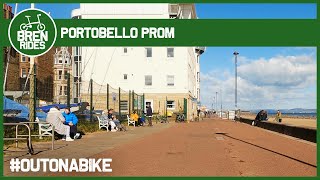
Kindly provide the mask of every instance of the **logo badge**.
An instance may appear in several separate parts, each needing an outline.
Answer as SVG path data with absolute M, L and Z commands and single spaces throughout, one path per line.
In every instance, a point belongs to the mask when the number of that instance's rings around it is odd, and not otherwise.
M 49 14 L 41 10 L 37 9 L 28 9 L 20 12 L 14 17 L 10 23 L 8 33 L 9 39 L 11 44 L 20 54 L 33 57 L 42 55 L 49 51 L 54 44 L 57 36 L 57 31 L 55 23 Z

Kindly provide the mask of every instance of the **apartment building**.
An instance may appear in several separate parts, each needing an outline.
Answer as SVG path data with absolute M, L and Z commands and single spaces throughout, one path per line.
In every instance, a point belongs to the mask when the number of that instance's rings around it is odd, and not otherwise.
M 28 80 L 30 68 L 30 58 L 25 56 L 18 53 L 11 47 L 4 47 L 3 50 L 4 55 L 3 64 L 3 74 L 4 80 L 3 91 L 4 95 L 14 100 L 20 99 L 24 99 L 25 104 L 28 104 L 29 96 L 29 80 Z M 37 78 L 36 79 L 37 88 L 36 95 L 38 100 L 43 100 L 49 102 L 53 102 L 53 56 L 54 50 L 52 49 L 47 53 L 38 57 L 35 60 L 37 66 L 36 71 Z M 12 7 L 6 4 L 3 4 L 4 19 L 12 19 L 14 16 L 12 9 Z
M 56 52 L 53 56 L 54 60 L 54 67 L 53 65 L 54 71 L 53 69 L 54 75 L 54 90 L 53 94 L 55 103 L 59 103 L 66 104 L 67 102 L 67 90 L 68 84 L 67 86 L 68 80 L 68 74 L 72 74 L 71 53 L 69 53 L 69 48 L 65 47 L 60 47 L 62 48 L 56 48 Z M 72 82 L 72 78 L 70 75 L 70 85 Z M 72 88 L 71 91 L 72 93 Z
M 176 112 L 182 109 L 186 109 L 188 118 L 189 119 L 196 114 L 197 105 L 200 100 L 200 55 L 204 52 L 204 48 L 194 47 L 127 47 L 73 47 L 73 55 L 74 59 L 73 64 L 73 73 L 75 80 L 74 88 L 76 89 L 73 94 L 75 102 L 82 101 L 88 96 L 86 91 L 89 80 L 92 79 L 95 83 L 103 85 L 108 84 L 112 87 L 117 88 L 119 87 L 125 91 L 134 90 L 135 93 L 145 94 L 145 100 L 144 104 L 150 103 L 155 113 L 164 114 L 166 106 L 169 111 Z M 79 19 L 119 19 L 123 18 L 128 19 L 192 19 L 197 18 L 194 4 L 159 4 L 155 3 L 149 4 L 111 4 L 80 4 L 80 8 L 72 11 L 72 18 Z M 94 109 L 106 109 L 106 103 L 102 103 L 98 106 Z M 95 96 L 95 102 L 100 101 L 105 101 L 104 96 L 99 100 L 99 96 Z M 98 92 L 101 94 L 106 92 Z

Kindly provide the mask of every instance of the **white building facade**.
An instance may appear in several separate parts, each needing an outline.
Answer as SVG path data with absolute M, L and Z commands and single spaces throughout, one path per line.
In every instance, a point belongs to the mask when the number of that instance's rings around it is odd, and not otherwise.
M 96 83 L 102 85 L 108 84 L 112 87 L 117 88 L 119 87 L 125 91 L 134 90 L 134 93 L 145 94 L 145 103 L 151 103 L 154 112 L 162 114 L 166 111 L 164 107 L 168 107 L 168 111 L 176 112 L 186 107 L 188 119 L 192 118 L 197 108 L 197 103 L 200 99 L 200 55 L 205 50 L 194 47 L 73 47 L 73 65 L 74 87 L 73 96 L 75 101 L 83 101 L 82 97 L 88 92 L 82 92 L 88 88 L 88 83 L 91 78 Z M 179 19 L 187 19 L 196 18 L 196 14 L 194 4 L 113 4 L 80 4 L 80 9 L 73 10 L 72 14 L 72 18 L 87 19 Z M 95 88 L 94 92 L 105 93 L 98 90 Z M 106 107 L 99 107 L 100 110 Z M 187 106 L 183 105 L 187 101 Z

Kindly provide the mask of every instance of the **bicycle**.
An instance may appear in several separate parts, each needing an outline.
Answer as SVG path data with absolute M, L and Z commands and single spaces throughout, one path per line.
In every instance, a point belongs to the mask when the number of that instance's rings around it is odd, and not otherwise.
M 185 115 L 183 114 L 177 114 L 176 122 L 177 120 L 177 122 L 181 122 L 185 121 Z
M 158 115 L 157 117 L 156 115 L 156 122 L 157 124 L 159 120 L 160 123 L 168 123 L 169 122 L 165 116 Z
M 30 22 L 30 17 L 32 16 L 24 16 L 27 18 L 28 22 L 27 24 L 25 23 L 21 24 L 20 26 L 20 30 L 25 31 L 26 31 L 30 28 L 32 28 L 32 25 L 37 24 L 38 24 L 37 26 L 37 30 L 39 31 L 43 31 L 45 30 L 45 26 L 42 22 L 41 24 L 40 18 L 41 14 L 37 14 L 38 21 L 32 22 Z

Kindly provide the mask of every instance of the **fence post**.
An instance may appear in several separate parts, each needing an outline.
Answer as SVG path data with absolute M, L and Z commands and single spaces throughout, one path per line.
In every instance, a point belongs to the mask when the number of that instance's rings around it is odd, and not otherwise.
M 30 79 L 30 88 L 29 111 L 29 121 L 31 122 L 35 122 L 36 116 L 36 84 L 36 65 L 34 64 L 32 68 L 33 68 L 31 72 Z M 33 129 L 35 128 L 34 124 L 31 123 L 30 126 L 31 129 Z M 23 99 L 23 94 L 22 97 Z
M 135 106 L 134 101 L 135 101 L 134 98 L 135 93 L 133 89 L 132 93 L 132 97 L 129 98 L 132 98 L 132 109 L 133 111 Z M 137 113 L 138 113 L 138 112 L 137 111 Z
M 187 116 L 187 111 L 188 105 L 187 104 L 187 100 L 188 99 L 184 98 L 184 113 L 186 120 L 188 119 Z
M 70 107 L 70 73 L 67 73 L 67 106 Z
M 109 84 L 107 84 L 107 110 L 109 110 Z
M 90 121 L 93 121 L 93 79 L 90 79 Z
M 142 104 L 141 102 L 142 108 L 142 117 L 145 118 L 144 114 L 145 110 L 144 107 L 145 109 L 145 95 L 143 92 L 142 99 Z
M 167 116 L 168 118 L 167 113 L 167 97 L 166 95 L 165 108 L 165 112 L 166 122 L 167 120 Z
M 131 90 L 129 90 L 128 104 L 129 116 L 131 113 Z
M 121 90 L 119 86 L 119 121 L 121 121 Z
M 138 107 L 139 103 L 139 95 L 137 93 L 137 105 L 136 109 L 138 112 L 139 109 L 139 105 Z M 140 95 L 140 104 L 141 106 L 142 97 Z M 141 109 L 141 108 L 140 107 L 140 109 Z M 140 114 L 141 114 L 141 113 L 140 112 Z

